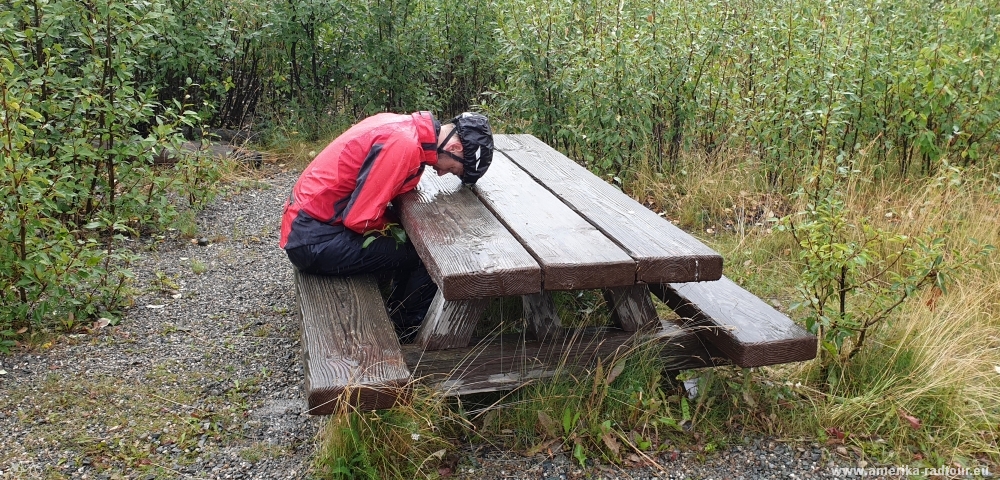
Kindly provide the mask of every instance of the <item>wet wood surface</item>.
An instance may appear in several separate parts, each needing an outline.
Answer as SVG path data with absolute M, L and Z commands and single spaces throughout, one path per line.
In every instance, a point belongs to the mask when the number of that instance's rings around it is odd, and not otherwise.
M 611 312 L 611 320 L 623 330 L 633 332 L 654 326 L 658 323 L 656 311 L 651 299 L 651 294 L 647 285 L 640 284 L 635 286 L 607 288 L 602 291 Z
M 526 171 L 573 209 L 619 245 L 638 262 L 637 280 L 645 283 L 692 282 L 719 279 L 722 273 L 723 259 L 720 255 L 693 237 L 591 173 L 575 162 L 531 135 L 495 135 L 496 149 Z M 492 168 L 484 180 L 493 174 Z
M 817 338 L 756 296 L 742 288 L 726 277 L 716 281 L 695 283 L 674 283 L 651 288 L 655 294 L 680 315 L 691 320 L 686 326 L 694 328 L 701 337 L 711 342 L 736 364 L 742 367 L 753 367 L 813 359 L 816 354 Z
M 447 395 L 458 395 L 503 390 L 512 390 L 525 384 L 552 378 L 558 371 L 576 373 L 594 367 L 599 357 L 605 366 L 647 342 L 657 342 L 663 346 L 660 355 L 669 370 L 706 367 L 728 363 L 723 359 L 714 358 L 711 349 L 705 347 L 696 335 L 664 321 L 654 334 L 636 336 L 632 333 L 614 329 L 578 329 L 572 334 L 554 341 L 541 342 L 517 335 L 509 335 L 477 341 L 474 345 L 466 348 L 425 352 L 415 345 L 403 345 L 403 355 L 415 378 L 432 385 Z
M 536 293 L 542 289 L 541 270 L 536 261 L 469 189 L 463 187 L 459 179 L 452 175 L 437 177 L 433 169 L 426 168 L 417 189 L 400 196 L 396 201 L 402 224 L 433 279 L 446 299 L 455 300 Z
M 525 247 L 542 267 L 544 290 L 575 290 L 630 285 L 635 283 L 636 262 L 612 241 L 572 210 L 503 155 L 495 154 L 488 173 L 472 188 L 482 201 Z
M 406 396 L 411 373 L 404 362 L 394 328 L 386 313 L 382 299 L 373 276 L 329 277 L 297 273 L 295 279 L 298 296 L 298 312 L 302 324 L 305 388 L 309 413 L 319 415 L 331 413 L 342 407 L 341 401 L 367 410 L 388 408 L 397 402 L 397 397 Z
M 417 332 L 415 342 L 427 350 L 435 350 L 468 346 L 475 329 L 490 301 L 488 298 L 449 301 L 445 299 L 439 290 L 432 302 L 426 315 Z

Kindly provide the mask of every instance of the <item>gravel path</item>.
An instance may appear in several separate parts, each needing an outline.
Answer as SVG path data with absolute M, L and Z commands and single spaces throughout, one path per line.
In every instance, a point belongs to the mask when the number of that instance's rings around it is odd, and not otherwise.
M 321 419 L 303 414 L 301 356 L 290 265 L 277 245 L 280 208 L 298 173 L 285 171 L 261 179 L 255 189 L 230 186 L 228 193 L 198 215 L 198 245 L 176 232 L 134 242 L 142 257 L 136 265 L 135 302 L 118 325 L 93 326 L 90 333 L 73 334 L 44 343 L 35 351 L 0 358 L 0 478 L 203 478 L 278 479 L 307 477 Z M 660 467 L 593 467 L 584 472 L 565 456 L 525 458 L 510 452 L 487 452 L 464 446 L 455 478 L 825 478 L 831 476 L 830 461 L 837 454 L 815 445 L 794 446 L 756 439 L 707 457 L 689 452 L 671 452 L 658 459 Z

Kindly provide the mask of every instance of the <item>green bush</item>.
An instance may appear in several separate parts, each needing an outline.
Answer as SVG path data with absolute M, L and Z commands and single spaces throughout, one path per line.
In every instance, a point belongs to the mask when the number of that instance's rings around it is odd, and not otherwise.
M 156 45 L 158 35 L 172 19 L 170 12 L 157 2 L 8 1 L 0 11 L 0 46 L 6 53 L 0 60 L 0 139 L 0 240 L 6 247 L 0 251 L 0 331 L 6 339 L 0 348 L 7 349 L 15 332 L 34 327 L 62 326 L 70 329 L 81 320 L 116 309 L 122 301 L 132 255 L 120 247 L 123 236 L 168 224 L 176 217 L 175 199 L 177 190 L 196 201 L 207 200 L 212 185 L 182 175 L 202 162 L 199 158 L 182 159 L 172 168 L 154 168 L 153 158 L 163 147 L 179 144 L 178 125 L 198 125 L 198 116 L 176 104 L 171 109 L 156 105 L 154 89 L 141 89 L 134 79 L 145 54 Z M 212 178 L 204 170 L 200 178 Z
M 884 172 L 934 174 L 938 160 L 947 154 L 964 165 L 982 161 L 1000 138 L 1000 98 L 995 87 L 1000 80 L 998 35 L 993 27 L 1000 13 L 998 3 L 980 0 L 939 2 L 856 0 L 781 2 L 760 0 L 740 3 L 703 1 L 653 2 L 511 0 L 499 4 L 497 16 L 503 73 L 489 109 L 512 124 L 525 124 L 534 134 L 603 172 L 632 173 L 637 160 L 649 159 L 660 170 L 675 169 L 680 152 L 695 153 L 713 159 L 725 152 L 760 161 L 769 173 L 772 185 L 790 192 L 809 171 L 808 165 L 829 152 L 855 159 L 860 152 L 879 162 Z

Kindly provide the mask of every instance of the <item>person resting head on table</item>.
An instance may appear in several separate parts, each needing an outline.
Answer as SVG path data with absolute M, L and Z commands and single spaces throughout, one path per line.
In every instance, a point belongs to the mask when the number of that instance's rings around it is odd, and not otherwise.
M 328 145 L 302 172 L 285 204 L 281 227 L 280 247 L 284 249 L 291 263 L 301 272 L 320 275 L 345 276 L 363 274 L 392 275 L 392 291 L 387 304 L 400 341 L 409 341 L 422 321 L 437 290 L 409 240 L 400 246 L 391 235 L 375 235 L 373 240 L 365 236 L 377 231 L 385 232 L 389 225 L 397 222 L 390 206 L 394 198 L 415 188 L 426 166 L 433 168 L 438 175 L 455 174 L 466 184 L 474 184 L 489 169 L 493 154 L 493 135 L 488 119 L 481 114 L 466 112 L 442 124 L 430 112 L 423 111 L 410 114 L 381 113 L 367 118 L 354 125 Z

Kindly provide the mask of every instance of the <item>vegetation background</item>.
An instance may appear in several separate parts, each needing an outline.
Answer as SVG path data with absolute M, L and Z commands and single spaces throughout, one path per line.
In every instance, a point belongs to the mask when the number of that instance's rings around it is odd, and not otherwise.
M 328 476 L 409 476 L 430 471 L 459 437 L 471 435 L 514 448 L 532 448 L 559 439 L 581 463 L 594 458 L 621 462 L 626 451 L 655 451 L 680 442 L 708 451 L 735 439 L 726 432 L 749 431 L 789 438 L 844 442 L 883 461 L 937 465 L 1000 459 L 1000 266 L 991 246 L 1000 238 L 1000 6 L 993 1 L 765 0 L 565 0 L 369 1 L 0 0 L 0 351 L 13 351 L 41 332 L 69 331 L 96 317 L 114 319 L 129 297 L 129 238 L 167 227 L 190 229 L 193 210 L 211 199 L 225 166 L 195 155 L 161 166 L 162 152 L 219 127 L 254 131 L 260 147 L 303 157 L 358 118 L 380 111 L 432 110 L 442 117 L 472 108 L 489 114 L 500 132 L 531 132 L 694 233 L 725 256 L 727 276 L 781 307 L 821 338 L 822 349 L 815 362 L 754 370 L 722 369 L 687 375 L 701 387 L 693 400 L 668 381 L 654 355 L 638 354 L 619 368 L 519 392 L 488 409 L 468 411 L 440 399 L 371 417 L 348 412 L 333 419 L 315 470 Z M 435 439 L 388 451 L 379 438 L 391 433 Z M 594 312 L 599 302 L 573 297 L 563 302 L 569 312 Z

